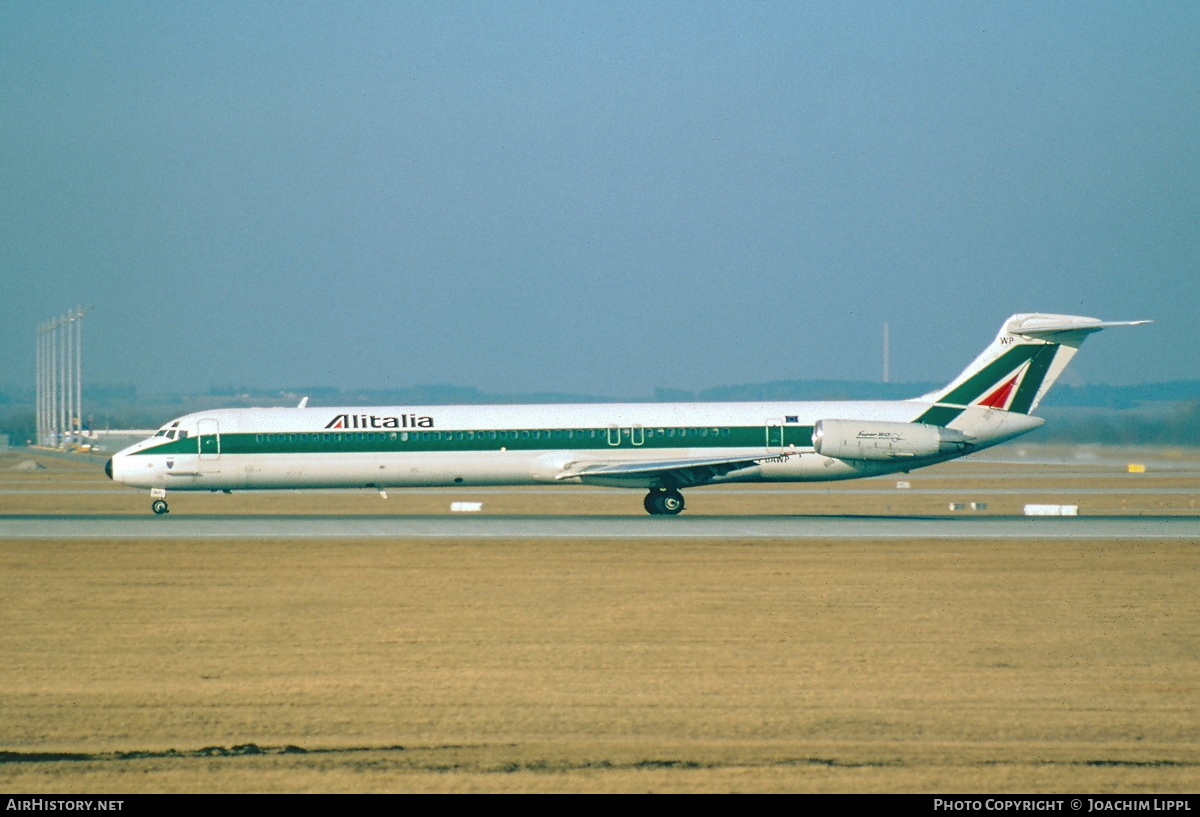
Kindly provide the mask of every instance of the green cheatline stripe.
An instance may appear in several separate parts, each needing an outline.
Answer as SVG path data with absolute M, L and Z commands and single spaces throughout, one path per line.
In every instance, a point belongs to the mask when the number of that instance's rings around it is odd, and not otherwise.
M 265 434 L 243 433 L 213 435 L 193 436 L 135 452 L 141 455 L 195 455 L 201 453 L 223 455 L 253 454 L 272 455 L 318 453 L 437 452 L 519 450 L 527 451 L 576 449 L 605 450 L 644 450 L 690 448 L 764 447 L 768 445 L 766 425 L 745 427 L 697 427 L 666 429 L 655 428 L 527 429 L 496 431 L 424 431 L 414 432 L 346 431 L 294 432 Z M 770 426 L 770 447 L 791 446 L 806 447 L 811 445 L 813 426 L 784 425 L 780 440 L 780 426 Z
M 1034 400 L 1042 384 L 1059 348 L 1057 344 L 1048 344 L 1040 348 L 1038 352 L 1031 360 L 1029 368 L 1008 410 L 1015 413 L 1027 414 L 1031 411 Z
M 923 413 L 915 422 L 928 424 L 938 426 L 946 426 L 964 411 L 964 407 L 939 405 L 935 405 Z

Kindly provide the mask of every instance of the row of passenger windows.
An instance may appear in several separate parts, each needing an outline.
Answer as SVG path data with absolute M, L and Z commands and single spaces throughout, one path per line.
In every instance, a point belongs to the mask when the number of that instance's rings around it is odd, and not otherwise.
M 255 441 L 260 444 L 321 442 L 330 443 L 362 441 L 380 442 L 477 441 L 557 440 L 615 442 L 619 435 L 623 439 L 682 438 L 730 437 L 731 428 L 625 428 L 603 429 L 496 430 L 481 431 L 387 432 L 347 432 L 256 434 Z

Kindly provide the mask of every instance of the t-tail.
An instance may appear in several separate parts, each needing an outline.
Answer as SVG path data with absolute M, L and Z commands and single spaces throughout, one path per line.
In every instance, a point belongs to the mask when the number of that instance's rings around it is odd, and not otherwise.
M 1021 415 L 1031 414 L 1074 356 L 1085 338 L 1091 333 L 1110 327 L 1139 325 L 1150 321 L 1115 322 L 1080 316 L 1034 313 L 1012 315 L 1005 321 L 995 339 L 960 375 L 944 388 L 917 398 L 921 402 L 932 404 L 916 421 L 937 426 L 966 428 L 977 425 L 978 417 L 991 412 L 981 412 L 976 409 L 989 409 Z

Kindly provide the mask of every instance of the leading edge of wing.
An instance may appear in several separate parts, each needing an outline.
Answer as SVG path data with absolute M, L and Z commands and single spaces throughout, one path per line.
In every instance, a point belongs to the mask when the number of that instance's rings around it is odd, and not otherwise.
M 723 473 L 801 454 L 805 450 L 811 452 L 812 448 L 804 449 L 789 448 L 781 451 L 748 456 L 744 454 L 735 456 L 692 457 L 659 460 L 591 461 L 574 461 L 554 478 L 560 480 L 601 476 L 611 478 L 660 475 L 697 469 L 716 469 Z

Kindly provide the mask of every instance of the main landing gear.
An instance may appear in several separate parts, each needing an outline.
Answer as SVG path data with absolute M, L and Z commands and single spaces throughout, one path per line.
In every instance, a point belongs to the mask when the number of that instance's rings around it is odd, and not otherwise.
M 676 489 L 652 489 L 644 499 L 644 506 L 647 512 L 653 515 L 676 515 L 683 511 L 685 506 L 683 495 Z

